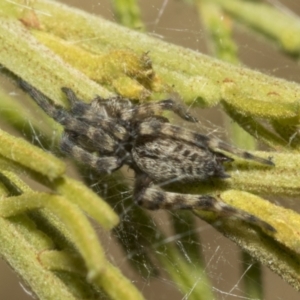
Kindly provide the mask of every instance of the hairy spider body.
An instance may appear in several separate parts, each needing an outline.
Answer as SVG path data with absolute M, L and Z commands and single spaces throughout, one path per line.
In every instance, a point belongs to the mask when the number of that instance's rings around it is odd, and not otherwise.
M 134 161 L 140 170 L 147 174 L 154 182 L 161 183 L 176 181 L 190 182 L 193 181 L 204 181 L 212 177 L 226 178 L 229 174 L 226 174 L 222 163 L 225 161 L 230 161 L 230 159 L 218 153 L 216 153 L 203 149 L 191 144 L 183 144 L 182 141 L 165 139 L 161 137 L 144 137 L 137 139 L 135 146 L 132 150 L 132 156 Z M 169 155 L 169 153 L 173 153 L 177 155 Z
M 76 160 L 92 167 L 100 173 L 111 173 L 124 165 L 128 165 L 134 171 L 136 176 L 133 194 L 136 203 L 148 209 L 198 209 L 217 212 L 218 214 L 238 218 L 254 224 L 268 231 L 276 231 L 273 227 L 259 218 L 233 207 L 211 196 L 173 193 L 166 191 L 159 187 L 172 182 L 202 182 L 211 178 L 218 178 L 223 179 L 230 176 L 225 172 L 223 163 L 234 160 L 221 152 L 226 152 L 267 165 L 274 165 L 271 161 L 253 155 L 230 146 L 217 139 L 200 134 L 169 123 L 168 119 L 159 115 L 165 110 L 170 110 L 185 120 L 191 122 L 197 122 L 197 119 L 190 115 L 184 108 L 170 99 L 164 100 L 154 103 L 135 105 L 128 100 L 120 97 L 115 97 L 104 99 L 98 96 L 88 105 L 79 99 L 71 89 L 64 87 L 62 89 L 71 105 L 69 111 L 57 105 L 50 99 L 26 82 L 21 80 L 20 85 L 37 103 L 46 113 L 64 127 L 64 132 L 61 142 L 61 150 Z

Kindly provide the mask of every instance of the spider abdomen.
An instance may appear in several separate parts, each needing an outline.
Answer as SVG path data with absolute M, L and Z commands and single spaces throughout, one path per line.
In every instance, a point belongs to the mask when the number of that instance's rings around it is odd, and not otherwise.
M 222 162 L 218 159 L 217 154 L 207 148 L 200 148 L 191 144 L 182 144 L 181 141 L 159 138 L 142 137 L 136 144 L 132 151 L 132 156 L 134 161 L 140 170 L 148 174 L 153 181 L 163 183 L 167 181 L 204 181 L 212 177 L 226 178 L 228 176 L 225 172 Z

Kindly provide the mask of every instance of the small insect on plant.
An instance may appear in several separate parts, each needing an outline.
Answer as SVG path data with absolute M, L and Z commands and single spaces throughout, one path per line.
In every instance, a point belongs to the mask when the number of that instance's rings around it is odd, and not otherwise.
M 261 158 L 228 145 L 218 139 L 197 133 L 169 123 L 168 119 L 160 115 L 163 111 L 168 110 L 173 112 L 183 119 L 190 122 L 197 122 L 197 119 L 188 113 L 183 106 L 179 105 L 171 99 L 164 100 L 157 102 L 135 105 L 127 99 L 116 97 L 105 99 L 98 96 L 88 104 L 79 99 L 70 88 L 63 87 L 62 90 L 70 103 L 69 111 L 57 105 L 50 99 L 28 83 L 20 80 L 20 85 L 36 102 L 46 113 L 64 127 L 64 131 L 61 141 L 61 148 L 62 152 L 80 162 L 93 168 L 100 173 L 110 174 L 124 165 L 128 165 L 135 173 L 135 182 L 133 192 L 133 198 L 138 205 L 151 210 L 162 209 L 176 210 L 181 209 L 197 209 L 215 212 L 221 216 L 238 218 L 258 226 L 267 231 L 276 232 L 272 226 L 255 216 L 231 206 L 209 195 L 201 195 L 174 193 L 163 190 L 160 186 L 167 182 L 203 182 L 212 178 L 225 179 L 229 177 L 224 168 L 224 163 L 233 161 L 233 159 L 220 152 L 225 152 L 266 165 L 274 165 L 271 160 Z

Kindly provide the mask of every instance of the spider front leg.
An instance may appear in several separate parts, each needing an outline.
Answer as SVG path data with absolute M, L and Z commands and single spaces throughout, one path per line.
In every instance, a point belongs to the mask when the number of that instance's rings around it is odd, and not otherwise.
M 121 159 L 114 156 L 108 156 L 98 157 L 92 154 L 80 147 L 76 145 L 68 133 L 63 135 L 60 146 L 63 153 L 67 154 L 73 158 L 77 161 L 89 166 L 93 168 L 98 172 L 104 174 L 106 173 L 109 174 L 118 169 L 123 165 L 124 159 Z
M 134 191 L 134 199 L 137 204 L 147 209 L 152 210 L 162 209 L 173 210 L 185 209 L 194 210 L 200 210 L 214 212 L 223 217 L 230 217 L 239 219 L 259 227 L 266 231 L 273 232 L 277 231 L 273 227 L 266 222 L 255 216 L 246 212 L 231 206 L 220 200 L 208 195 L 202 195 L 184 194 L 168 192 L 155 187 L 150 187 L 152 180 L 145 174 L 138 174 L 136 180 Z

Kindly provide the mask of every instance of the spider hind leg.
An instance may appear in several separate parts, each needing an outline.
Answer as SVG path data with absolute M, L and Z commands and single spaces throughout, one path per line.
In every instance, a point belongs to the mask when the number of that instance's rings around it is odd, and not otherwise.
M 173 210 L 180 210 L 184 209 L 193 210 L 199 210 L 218 213 L 217 214 L 222 217 L 233 218 L 241 220 L 259 227 L 265 231 L 270 232 L 276 232 L 275 228 L 261 219 L 244 211 L 227 204 L 221 200 L 208 195 L 203 195 L 183 194 L 168 192 L 155 187 L 150 187 L 151 183 L 151 179 L 145 174 L 140 174 L 137 178 L 134 193 L 134 199 L 137 204 L 147 209 L 152 210 L 162 209 Z
M 224 151 L 228 153 L 232 153 L 234 155 L 242 158 L 246 160 L 250 160 L 255 161 L 261 164 L 270 165 L 268 166 L 273 166 L 275 165 L 269 157 L 269 159 L 265 159 L 254 155 L 246 151 L 241 150 L 235 147 L 225 143 L 219 139 L 213 138 L 208 141 L 208 144 L 210 148 L 214 151 Z

